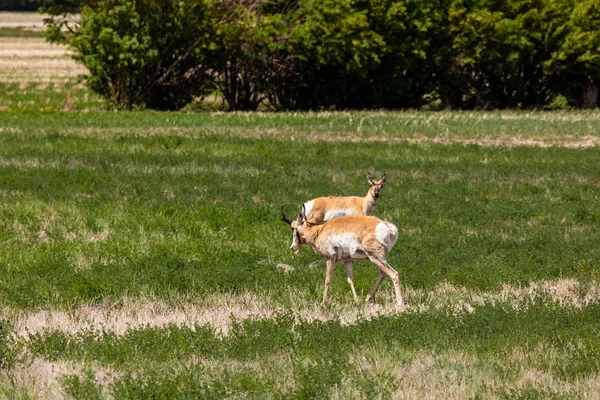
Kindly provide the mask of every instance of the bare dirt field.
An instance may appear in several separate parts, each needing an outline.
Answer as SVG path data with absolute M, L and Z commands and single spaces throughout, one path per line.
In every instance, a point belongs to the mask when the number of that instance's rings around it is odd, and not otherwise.
M 37 13 L 33 12 L 0 12 L 0 28 L 25 28 L 31 30 L 43 30 L 43 21 L 46 16 L 42 14 Z
M 12 13 L 2 12 L 0 16 L 0 83 L 11 84 L 18 84 L 20 89 L 35 84 L 43 86 L 50 84 L 60 85 L 86 72 L 85 68 L 71 59 L 67 53 L 66 46 L 50 44 L 42 37 L 23 37 L 16 35 L 14 30 L 8 31 L 12 34 L 1 35 L 3 28 L 31 31 L 42 31 L 44 15 L 33 13 Z

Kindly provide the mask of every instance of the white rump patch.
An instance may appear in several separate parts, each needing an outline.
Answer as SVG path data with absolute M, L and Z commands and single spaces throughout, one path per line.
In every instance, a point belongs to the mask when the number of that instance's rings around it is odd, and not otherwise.
M 338 209 L 334 210 L 331 210 L 326 213 L 323 221 L 327 221 L 334 218 L 345 216 L 349 216 L 353 215 L 352 210 L 348 209 Z
M 398 238 L 398 230 L 396 226 L 388 222 L 382 221 L 376 226 L 375 231 L 375 236 L 377 240 L 389 250 L 394 246 Z

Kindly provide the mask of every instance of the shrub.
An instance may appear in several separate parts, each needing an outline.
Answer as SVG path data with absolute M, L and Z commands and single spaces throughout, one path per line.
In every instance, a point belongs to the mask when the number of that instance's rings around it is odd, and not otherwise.
M 337 0 L 319 1 L 315 0 L 293 1 L 282 0 L 270 2 L 261 2 L 254 15 L 254 29 L 247 31 L 243 42 L 234 46 L 235 52 L 228 52 L 229 61 L 243 62 L 245 72 L 252 70 L 256 89 L 262 93 L 262 99 L 276 110 L 298 110 L 352 107 L 353 101 L 361 95 L 356 89 L 372 67 L 378 63 L 383 44 L 381 37 L 370 28 L 366 12 L 355 7 L 352 0 Z
M 559 95 L 564 96 L 572 107 L 595 107 L 599 101 L 600 50 L 600 8 L 595 1 L 543 0 L 247 0 L 240 2 L 225 0 L 127 0 L 71 0 L 66 5 L 50 7 L 47 36 L 51 41 L 67 43 L 74 52 L 74 58 L 89 68 L 88 83 L 93 90 L 106 98 L 117 108 L 145 107 L 159 109 L 177 109 L 217 89 L 229 110 L 256 110 L 261 103 L 278 110 L 389 108 L 418 108 L 428 103 L 453 108 L 543 108 Z M 81 14 L 80 26 L 71 24 L 65 14 Z
M 450 30 L 455 32 L 452 48 L 454 59 L 440 88 L 440 94 L 445 104 L 455 108 L 527 108 L 540 107 L 548 103 L 552 98 L 552 81 L 542 67 L 562 41 L 562 27 L 568 8 L 568 1 L 538 0 L 534 1 L 512 0 L 490 1 L 456 0 L 451 5 L 449 15 Z
M 0 11 L 35 11 L 37 10 L 46 3 L 48 3 L 48 0 L 0 0 Z
M 90 71 L 87 81 L 91 89 L 108 99 L 115 107 L 129 109 L 136 107 L 146 107 L 156 109 L 178 109 L 189 103 L 193 97 L 205 95 L 214 87 L 214 80 L 211 72 L 223 58 L 218 56 L 223 46 L 218 28 L 228 17 L 228 6 L 222 2 L 206 0 L 160 1 L 148 0 L 122 1 L 110 0 L 86 1 L 80 8 L 81 14 L 80 26 L 67 33 L 60 29 L 69 23 L 60 16 L 61 8 L 49 8 L 53 17 L 47 21 L 49 28 L 46 36 L 53 42 L 66 42 L 74 53 L 74 58 L 84 64 Z
M 588 108 L 597 107 L 599 103 L 600 77 L 600 6 L 597 1 L 588 0 L 576 3 L 572 8 L 567 20 L 562 28 L 565 35 L 558 49 L 552 54 L 552 58 L 545 63 L 548 73 L 553 79 L 555 92 L 562 94 L 566 97 L 570 105 L 582 108 Z
M 338 109 L 353 108 L 356 99 L 362 95 L 360 89 L 370 70 L 379 63 L 384 44 L 381 36 L 371 29 L 366 11 L 356 8 L 353 0 L 307 0 L 298 3 L 298 9 L 290 15 L 289 47 L 292 51 L 288 58 L 291 62 L 282 81 L 283 91 L 272 96 L 280 107 L 286 109 L 320 109 L 334 107 Z
M 449 51 L 451 47 L 450 34 L 448 30 L 447 13 L 449 1 L 445 0 L 369 0 L 367 4 L 371 26 L 382 38 L 385 44 L 381 56 L 381 61 L 369 72 L 362 98 L 364 103 L 359 107 L 408 108 L 417 108 L 424 104 L 429 94 L 433 93 L 444 69 L 448 63 Z
M 235 9 L 235 18 L 229 23 L 223 25 L 221 29 L 225 38 L 223 42 L 223 54 L 224 59 L 216 74 L 216 84 L 229 110 L 256 110 L 265 99 L 269 83 L 269 73 L 273 68 L 270 62 L 272 58 L 278 35 L 281 35 L 281 28 L 278 23 L 278 15 L 273 18 L 260 14 L 257 9 L 259 2 L 254 2 L 254 5 L 250 4 Z

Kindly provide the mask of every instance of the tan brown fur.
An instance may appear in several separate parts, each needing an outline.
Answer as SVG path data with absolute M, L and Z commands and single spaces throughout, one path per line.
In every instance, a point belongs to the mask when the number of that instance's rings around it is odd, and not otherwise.
M 347 216 L 335 218 L 323 224 L 317 225 L 309 224 L 299 227 L 295 220 L 294 224 L 308 243 L 312 243 L 318 253 L 322 254 L 322 252 L 318 251 L 319 245 L 326 238 L 331 235 L 338 235 L 350 232 L 356 233 L 358 239 L 362 242 L 370 242 L 373 238 L 380 246 L 374 245 L 373 251 L 375 249 L 383 251 L 383 246 L 372 237 L 376 227 L 379 223 L 383 221 L 376 217 L 372 216 Z M 387 249 L 385 249 L 383 255 L 387 255 Z
M 331 196 L 329 197 L 324 197 L 313 199 L 313 209 L 307 216 L 311 224 L 322 224 L 325 220 L 325 216 L 328 211 L 339 209 L 346 209 L 351 210 L 352 215 L 367 215 L 363 210 L 363 198 L 358 196 L 338 197 Z
M 284 214 L 283 205 L 281 209 L 283 221 L 289 224 L 293 232 L 293 241 L 290 249 L 297 254 L 304 243 L 310 244 L 316 252 L 322 256 L 327 262 L 327 270 L 323 298 L 323 302 L 327 301 L 328 291 L 336 262 L 345 262 L 348 278 L 355 302 L 357 297 L 353 281 L 352 260 L 368 259 L 379 268 L 379 277 L 367 296 L 367 301 L 373 300 L 375 293 L 385 276 L 389 276 L 393 283 L 398 307 L 403 309 L 404 305 L 400 289 L 398 274 L 387 262 L 387 255 L 395 243 L 398 237 L 398 230 L 393 224 L 371 216 L 346 216 L 334 218 L 319 225 L 315 225 L 308 222 L 303 208 L 294 222 Z
M 386 179 L 385 173 L 381 180 L 371 180 L 371 172 L 369 171 L 367 175 L 367 180 L 370 186 L 369 190 L 366 196 L 362 197 L 356 196 L 333 196 L 316 198 L 305 203 L 307 219 L 312 224 L 320 224 L 330 219 L 344 215 L 370 215 L 373 211 L 376 205 L 378 197 Z

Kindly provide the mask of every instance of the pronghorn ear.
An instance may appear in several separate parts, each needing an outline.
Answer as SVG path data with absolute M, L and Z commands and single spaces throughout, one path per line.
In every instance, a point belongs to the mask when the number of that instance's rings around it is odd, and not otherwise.
M 382 185 L 386 180 L 386 172 L 385 174 L 384 172 L 383 177 L 380 182 Z
M 306 220 L 306 212 L 305 205 L 303 204 L 301 209 L 298 214 L 297 219 L 297 223 L 298 225 L 302 225 L 304 223 L 302 222 Z
M 367 180 L 370 185 L 374 185 L 374 183 L 371 177 L 371 175 L 372 169 L 370 169 L 367 174 Z

